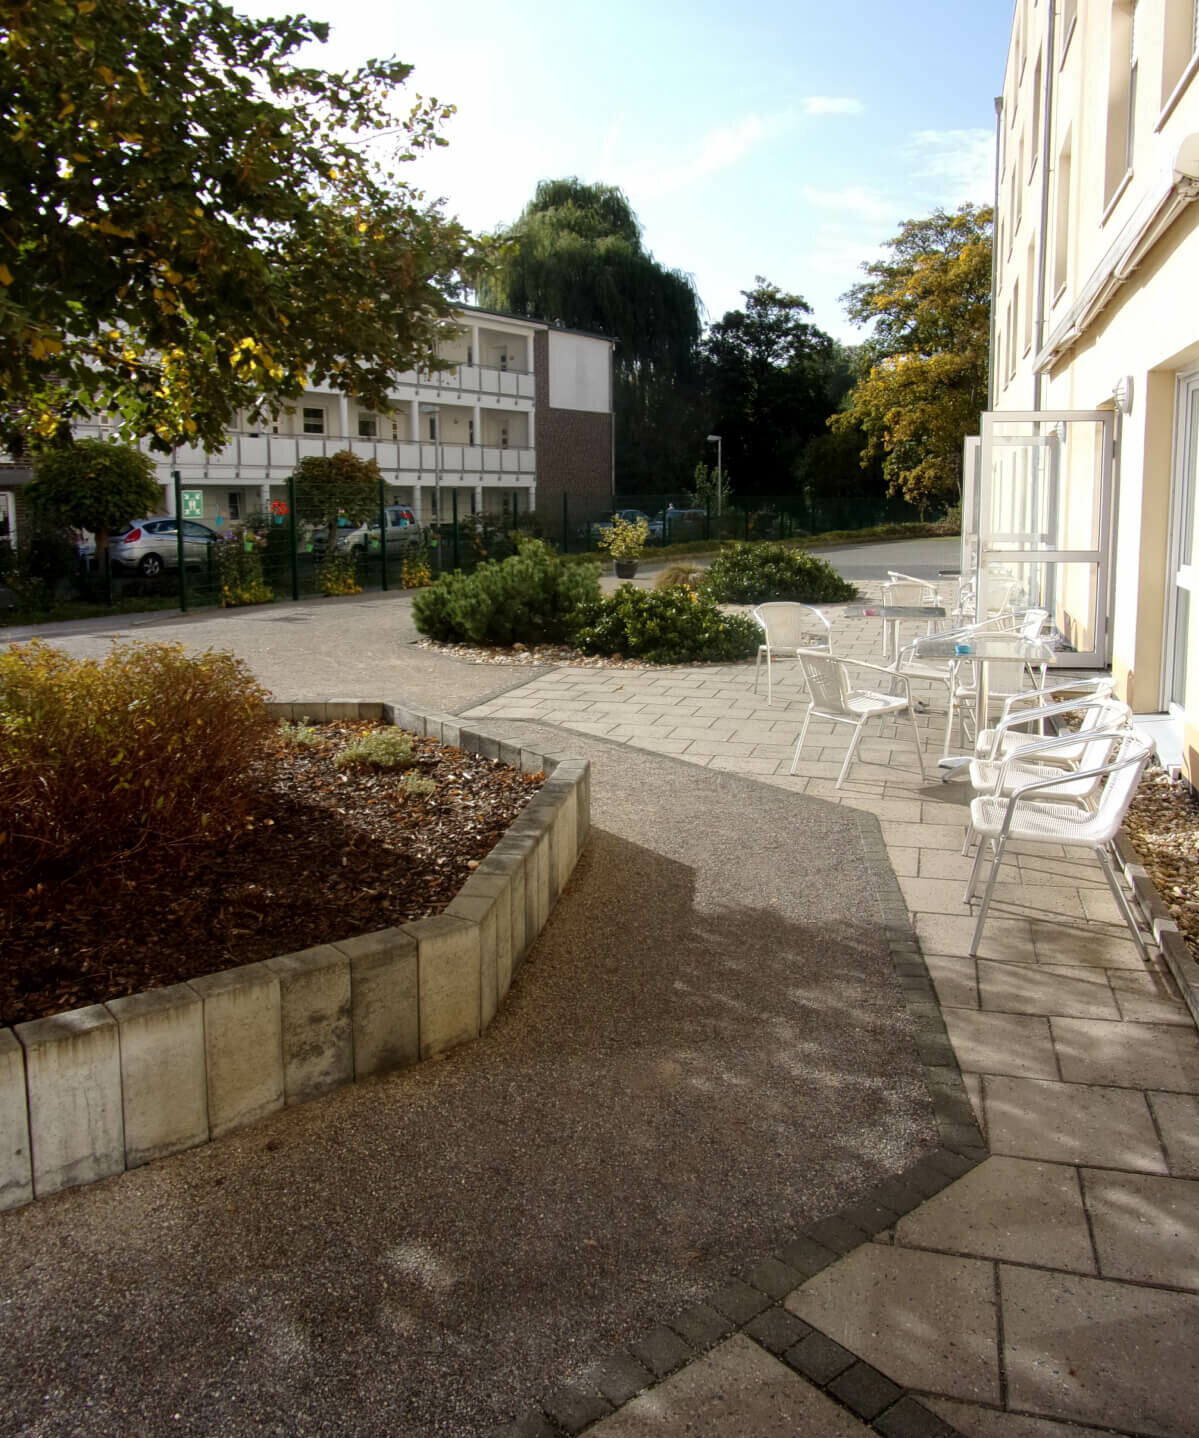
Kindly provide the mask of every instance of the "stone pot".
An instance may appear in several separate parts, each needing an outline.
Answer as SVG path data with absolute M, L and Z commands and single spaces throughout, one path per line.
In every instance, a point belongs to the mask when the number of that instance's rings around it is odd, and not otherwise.
M 623 579 L 631 579 L 635 577 L 638 567 L 638 560 L 615 560 L 614 565 L 616 577 Z

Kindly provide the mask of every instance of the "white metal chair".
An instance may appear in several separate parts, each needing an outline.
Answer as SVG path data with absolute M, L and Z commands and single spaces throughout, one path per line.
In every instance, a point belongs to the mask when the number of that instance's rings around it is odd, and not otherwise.
M 752 610 L 753 617 L 764 632 L 765 642 L 759 646 L 755 666 L 754 693 L 758 692 L 762 659 L 766 659 L 768 705 L 772 704 L 772 661 L 776 655 L 795 656 L 800 648 L 831 652 L 831 623 L 821 610 L 801 603 L 779 601 L 763 603 Z
M 1047 666 L 1015 662 L 1005 663 L 992 667 L 988 689 L 988 709 L 992 700 L 1006 701 L 1013 697 L 1021 697 L 1032 690 L 1039 691 L 1044 685 Z M 990 622 L 993 626 L 1009 629 L 1029 641 L 1038 640 L 1048 620 L 1048 611 L 1044 609 L 1030 609 L 1018 615 L 1013 612 L 994 616 Z M 958 707 L 964 724 L 966 714 L 970 715 L 975 734 L 986 727 L 989 716 L 978 714 L 979 674 L 971 667 L 969 681 L 958 688 L 953 701 Z M 1026 677 L 1031 684 L 1023 683 Z
M 1061 767 L 1077 767 L 1083 737 L 1087 731 L 1125 727 L 1131 720 L 1131 709 L 1112 697 L 1110 680 L 1092 681 L 1095 688 L 1057 702 L 1043 702 L 1056 691 L 1031 691 L 1010 697 L 996 726 L 979 734 L 975 749 L 976 757 L 988 759 L 1006 758 L 1038 743 L 1043 734 L 1045 719 L 1064 719 L 1068 714 L 1081 714 L 1079 729 L 1074 736 L 1075 749 L 1062 746 L 1053 762 Z M 1021 732 L 1030 724 L 1037 724 L 1038 733 Z
M 937 584 L 891 571 L 887 579 L 881 586 L 881 606 L 922 607 L 935 607 L 941 604 Z M 893 658 L 898 650 L 899 627 L 902 621 L 883 617 L 882 624 L 881 646 L 884 653 Z M 926 632 L 933 633 L 939 621 L 931 615 L 927 621 Z
M 1055 737 L 1039 737 L 1015 754 L 999 759 L 971 759 L 969 766 L 970 783 L 976 794 L 1007 796 L 1026 785 L 1041 779 L 1053 778 L 1058 781 L 1053 792 L 1054 798 L 1091 807 L 1101 783 L 1095 775 L 1110 760 L 1115 749 L 1127 732 L 1126 726 L 1092 729 L 1082 736 L 1074 734 Z M 1065 765 L 1055 762 L 1059 749 L 1078 756 L 1076 762 Z M 971 838 L 969 831 L 963 853 L 968 851 Z
M 907 712 L 911 721 L 921 779 L 925 777 L 920 738 L 911 704 L 910 684 L 904 676 L 884 667 L 855 660 L 836 658 L 823 652 L 800 649 L 797 655 L 812 697 L 796 744 L 790 772 L 794 775 L 803 748 L 811 718 L 816 717 L 852 726 L 854 731 L 836 783 L 838 789 L 842 786 L 857 748 L 864 725 L 870 720 Z M 849 669 L 870 671 L 902 686 L 902 695 L 851 687 L 847 673 Z
M 1114 760 L 1093 769 L 1054 774 L 1016 787 L 1009 796 L 981 795 L 971 802 L 971 824 L 979 843 L 963 902 L 972 903 L 989 840 L 993 847 L 993 858 L 969 952 L 976 956 L 1002 859 L 1009 842 L 1083 846 L 1093 850 L 1124 919 L 1143 959 L 1148 959 L 1144 941 L 1113 868 L 1113 842 L 1153 750 L 1152 741 L 1133 729 L 1122 733 Z M 1103 784 L 1093 811 L 1060 799 L 1055 792 L 1063 785 L 1092 777 Z

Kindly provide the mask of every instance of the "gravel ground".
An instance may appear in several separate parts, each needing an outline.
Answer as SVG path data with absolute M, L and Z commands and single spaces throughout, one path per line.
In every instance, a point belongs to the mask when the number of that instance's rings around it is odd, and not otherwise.
M 1183 781 L 1173 783 L 1162 769 L 1150 768 L 1143 779 L 1126 818 L 1126 827 L 1142 862 L 1189 944 L 1194 958 L 1199 962 L 1199 800 Z
M 568 748 L 593 760 L 593 833 L 570 886 L 487 1036 L 445 1060 L 356 1086 L 170 1160 L 0 1216 L 0 1432 L 25 1435 L 238 1434 L 457 1435 L 485 1433 L 585 1367 L 920 1156 L 935 1142 L 930 1107 L 861 853 L 857 813 L 660 757 L 572 737 Z M 506 725 L 534 746 L 566 748 L 557 731 Z

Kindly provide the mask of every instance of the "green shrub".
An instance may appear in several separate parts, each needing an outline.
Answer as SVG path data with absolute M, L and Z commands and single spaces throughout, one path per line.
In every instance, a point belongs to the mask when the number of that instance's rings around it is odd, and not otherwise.
M 427 797 L 437 790 L 437 782 L 430 777 L 409 773 L 404 775 L 400 782 L 400 787 L 404 793 L 412 797 Z
M 659 590 L 682 586 L 689 589 L 698 589 L 706 573 L 705 567 L 679 562 L 669 565 L 657 575 L 654 587 Z
M 214 544 L 216 569 L 219 580 L 221 603 L 224 608 L 272 601 L 275 595 L 263 578 L 262 550 L 256 539 L 237 536 Z
M 746 616 L 726 614 L 713 603 L 680 586 L 650 591 L 625 583 L 610 598 L 594 601 L 583 610 L 574 643 L 586 653 L 619 655 L 658 663 L 731 662 L 755 655 L 762 638 L 759 626 Z
M 566 565 L 544 544 L 535 540 L 520 540 L 517 554 L 500 562 L 485 562 L 469 576 L 458 571 L 441 577 L 435 584 L 416 593 L 413 603 L 413 618 L 419 631 L 438 641 L 501 646 L 564 642 L 571 637 L 580 607 L 599 596 L 598 565 Z
M 714 601 L 727 603 L 754 604 L 770 601 L 791 601 L 807 603 L 827 603 L 851 600 L 856 597 L 856 589 L 840 577 L 826 561 L 806 553 L 771 544 L 738 544 L 716 557 L 709 568 L 702 587 L 705 595 Z
M 267 693 L 235 656 L 209 651 L 190 657 L 177 645 L 132 643 L 114 646 L 105 660 L 77 660 L 37 640 L 0 654 L 0 864 L 10 884 L 105 866 L 146 847 L 187 849 L 237 832 L 249 811 L 255 787 L 252 767 L 273 724 L 266 711 Z
M 302 721 L 294 722 L 284 720 L 279 722 L 278 731 L 278 736 L 284 744 L 297 747 L 312 747 L 318 742 L 318 734 L 314 727 Z
M 337 767 L 359 766 L 382 768 L 408 768 L 414 763 L 412 736 L 401 730 L 390 728 L 376 731 L 350 743 L 336 755 L 334 762 Z

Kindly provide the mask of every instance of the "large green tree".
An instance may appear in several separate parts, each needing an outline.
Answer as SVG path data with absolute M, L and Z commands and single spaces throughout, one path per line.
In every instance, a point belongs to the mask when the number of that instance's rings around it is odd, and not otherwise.
M 745 309 L 728 312 L 710 327 L 703 346 L 704 389 L 711 423 L 723 437 L 725 464 L 743 494 L 756 496 L 794 493 L 800 474 L 800 460 L 810 439 L 823 431 L 825 418 L 845 388 L 838 382 L 839 352 L 831 338 L 808 320 L 812 309 L 798 294 L 786 293 L 759 275 L 753 290 L 744 291 Z
M 88 440 L 47 449 L 38 455 L 33 478 L 26 489 L 26 497 L 38 520 L 55 527 L 90 531 L 95 535 L 97 569 L 104 574 L 109 568 L 108 536 L 136 517 L 158 513 L 162 507 L 163 495 L 153 460 L 139 450 L 102 440 Z
M 868 277 L 843 296 L 851 319 L 874 329 L 862 349 L 862 372 L 843 409 L 829 421 L 841 433 L 860 431 L 865 435 L 864 465 L 881 456 L 889 489 L 919 504 L 934 501 L 956 502 L 960 498 L 963 439 L 975 430 L 986 401 L 990 313 L 992 210 L 967 204 L 953 214 L 940 210 L 925 219 L 908 221 L 888 244 L 889 256 L 862 266 Z
M 518 219 L 496 236 L 501 246 L 497 265 L 479 282 L 478 299 L 484 306 L 613 337 L 617 342 L 614 361 L 617 483 L 621 489 L 677 489 L 694 467 L 695 399 L 695 355 L 701 327 L 698 299 L 691 278 L 658 262 L 643 246 L 640 225 L 621 190 L 569 178 L 542 181 Z
M 297 16 L 253 21 L 211 0 L 0 0 L 0 410 L 0 431 L 10 445 L 51 440 L 84 412 L 113 411 L 129 436 L 147 436 L 162 450 L 180 441 L 218 445 L 234 409 L 271 412 L 320 381 L 383 409 L 391 375 L 426 361 L 447 324 L 448 300 L 473 254 L 467 234 L 397 176 L 395 165 L 441 139 L 436 128 L 451 108 L 429 100 L 397 120 L 391 106 L 411 67 L 394 60 L 371 61 L 354 72 L 334 73 L 301 66 L 293 58 L 300 45 L 327 37 L 327 27 Z

